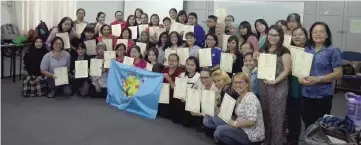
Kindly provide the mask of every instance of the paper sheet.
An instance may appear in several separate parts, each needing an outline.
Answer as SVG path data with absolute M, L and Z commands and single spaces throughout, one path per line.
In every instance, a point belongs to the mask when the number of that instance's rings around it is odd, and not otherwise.
M 167 66 L 168 64 L 168 59 L 170 54 L 177 53 L 176 51 L 168 48 L 168 49 L 165 50 L 165 58 L 164 65 Z
M 102 74 L 103 63 L 103 59 L 90 59 L 90 76 L 101 76 Z
M 200 49 L 198 50 L 199 58 L 200 67 L 205 67 L 212 66 L 212 57 L 211 48 L 202 48 L 204 49 Z
M 176 52 L 179 57 L 179 63 L 182 65 L 186 65 L 186 61 L 189 57 L 189 49 L 187 48 L 177 48 L 177 51 Z
M 313 58 L 313 54 L 305 52 L 301 50 L 297 50 L 297 51 L 294 55 L 292 70 L 292 75 L 293 75 L 300 78 L 305 77 L 310 75 L 310 73 L 312 65 Z
M 123 64 L 126 64 L 132 66 L 134 62 L 134 58 L 125 56 L 124 55 Z
M 183 36 L 183 40 L 186 40 L 186 34 L 190 32 L 193 32 L 194 34 L 194 25 L 184 25 L 184 29 L 183 27 L 184 32 Z
M 293 61 L 295 58 L 295 54 L 299 52 L 300 51 L 304 51 L 304 48 L 294 46 L 290 45 L 288 48 L 291 54 L 291 57 Z
M 138 27 L 136 26 L 130 26 L 132 27 L 128 27 L 131 31 L 132 35 L 132 39 L 137 39 L 138 37 Z
M 258 61 L 258 73 L 257 78 L 262 79 L 271 80 L 275 80 L 276 74 L 276 70 L 277 56 L 274 54 L 270 54 L 260 53 L 260 55 Z
M 219 8 L 221 9 L 216 9 L 216 10 L 215 14 L 216 12 L 215 16 L 216 15 L 218 19 L 217 18 L 217 22 L 224 22 L 227 15 L 227 10 L 224 8 Z
M 147 51 L 146 49 L 147 45 L 146 43 L 138 42 L 136 42 L 136 45 L 140 47 L 140 50 L 143 57 L 144 57 Z
M 174 31 L 175 31 L 180 34 L 182 32 L 184 32 L 184 25 L 180 23 L 176 22 L 173 23 L 173 21 L 169 32 L 170 33 Z
M 164 104 L 169 104 L 169 100 L 170 96 L 169 97 L 170 93 L 170 85 L 167 83 L 163 83 L 159 99 L 159 103 Z
M 175 81 L 175 85 L 173 97 L 178 99 L 182 99 L 186 97 L 187 93 L 187 79 L 181 78 L 176 77 Z
M 227 51 L 228 47 L 228 41 L 229 37 L 233 36 L 231 35 L 223 35 L 222 44 L 222 51 L 225 52 Z
M 353 33 L 361 33 L 361 19 L 352 19 L 350 23 L 350 32 Z
M 153 67 L 153 65 L 149 63 L 147 63 L 146 68 L 146 70 L 151 71 L 152 71 Z
M 97 54 L 96 49 L 96 41 L 97 40 L 94 39 L 90 40 L 84 41 L 84 43 L 86 47 L 86 54 L 89 55 L 96 55 Z
M 200 109 L 201 105 L 200 107 L 201 99 L 201 90 L 193 89 L 189 88 L 187 89 L 187 93 L 185 109 L 187 111 L 198 113 L 200 113 Z
M 76 34 L 80 35 L 80 33 L 81 35 L 87 25 L 87 23 L 79 23 L 77 24 L 76 25 Z
M 234 62 L 233 57 L 234 54 L 228 53 L 223 53 L 222 51 L 221 55 L 220 68 L 223 71 L 230 73 L 232 73 L 233 63 Z
M 61 37 L 64 43 L 64 47 L 63 45 L 64 49 L 70 49 L 71 48 L 69 36 L 68 32 L 64 32 L 66 33 L 57 33 L 56 36 Z
M 215 106 L 216 105 L 215 102 L 216 98 L 215 97 L 215 92 L 210 90 L 202 90 L 201 95 L 202 93 L 201 98 L 201 107 L 202 113 L 206 114 L 210 116 L 214 116 Z
M 337 144 L 342 145 L 342 144 L 346 145 L 348 143 L 344 141 L 330 136 L 328 134 L 327 136 L 329 140 L 330 140 L 332 144 Z
M 126 47 L 126 53 L 128 49 L 128 39 L 117 39 L 117 40 L 116 44 L 119 45 L 117 44 L 123 43 Z
M 145 29 L 149 27 L 149 25 L 147 24 L 141 24 L 143 25 L 138 25 L 140 35 L 141 33 L 142 32 L 147 30 Z M 133 34 L 133 33 L 132 32 L 132 34 Z
M 108 51 L 112 51 L 113 49 L 113 40 L 111 39 L 102 39 L 102 42 L 104 42 L 106 46 L 106 50 Z
M 79 61 L 75 61 L 75 78 L 87 78 L 88 76 L 88 60 L 77 60 Z
M 149 27 L 149 35 L 152 36 L 157 36 L 157 31 L 161 28 L 159 27 Z M 157 41 L 158 39 L 160 37 L 157 37 Z
M 59 68 L 54 68 L 54 74 L 56 77 L 55 82 L 55 86 L 66 85 L 64 84 L 69 84 L 68 79 L 68 71 L 67 67 L 57 67 Z
M 116 58 L 116 54 L 115 51 L 104 51 L 104 68 L 110 68 L 110 65 L 111 59 L 115 59 Z
M 165 28 L 159 28 L 156 32 L 156 36 L 157 40 L 159 40 L 160 34 L 167 31 L 166 30 Z
M 283 45 L 288 48 L 291 44 L 292 39 L 292 35 L 284 35 L 284 41 Z
M 232 115 L 234 110 L 234 108 L 236 104 L 236 100 L 234 99 L 226 93 L 225 94 L 222 101 L 219 114 L 218 115 L 220 118 L 226 122 L 229 122 L 227 121 L 231 120 Z
M 116 25 L 111 25 L 112 36 L 113 35 L 119 37 L 121 34 L 121 30 L 122 32 L 121 28 L 121 24 L 114 24 Z

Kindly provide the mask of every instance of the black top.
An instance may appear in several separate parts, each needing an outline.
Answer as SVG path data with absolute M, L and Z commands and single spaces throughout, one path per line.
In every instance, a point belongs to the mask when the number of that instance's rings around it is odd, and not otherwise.
M 25 69 L 28 73 L 29 75 L 34 76 L 39 76 L 41 75 L 40 66 L 43 56 L 47 53 L 48 53 L 48 50 L 44 47 L 40 49 L 32 48 L 30 48 L 24 56 L 24 63 Z
M 161 73 L 163 68 L 163 65 L 159 63 L 157 63 L 153 65 L 152 72 L 154 72 Z
M 215 27 L 210 27 L 212 28 L 209 28 L 208 34 L 215 34 Z
M 75 61 L 80 60 L 78 58 L 78 54 L 74 54 L 73 52 L 73 56 L 71 53 L 71 59 L 69 72 L 70 72 L 72 75 L 75 68 Z M 88 60 L 88 68 L 90 68 L 90 57 L 88 55 L 84 54 L 84 58 L 81 60 Z
M 241 54 L 236 54 L 236 58 L 237 57 L 234 63 L 233 64 L 232 69 L 232 73 L 228 73 L 228 74 L 230 77 L 231 79 L 232 77 L 234 72 L 235 73 L 242 72 L 242 68 L 244 65 L 243 59 L 243 55 Z

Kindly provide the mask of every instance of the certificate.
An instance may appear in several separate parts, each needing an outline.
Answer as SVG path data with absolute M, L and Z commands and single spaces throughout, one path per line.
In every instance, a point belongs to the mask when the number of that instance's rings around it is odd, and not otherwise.
M 159 103 L 164 104 L 169 104 L 170 87 L 171 86 L 167 83 L 163 83 L 159 99 Z
M 182 65 L 186 65 L 186 61 L 189 57 L 189 49 L 187 48 L 177 48 L 176 52 L 179 57 L 179 63 Z
M 55 86 L 57 86 L 64 85 L 69 83 L 68 80 L 68 71 L 67 67 L 57 67 L 59 68 L 54 68 L 54 74 L 56 77 L 55 82 Z
M 76 34 L 81 35 L 87 25 L 87 23 L 80 23 L 76 24 Z
M 86 47 L 86 54 L 89 55 L 96 55 L 97 54 L 96 49 L 96 41 L 97 40 L 94 39 L 90 40 L 84 41 L 84 43 Z
M 139 33 L 143 33 L 142 32 L 147 30 L 145 29 L 149 27 L 149 25 L 147 24 L 141 24 L 143 25 L 138 25 L 139 31 Z M 132 34 L 133 34 L 133 33 L 132 32 Z
M 176 77 L 175 81 L 175 85 L 173 97 L 178 99 L 182 99 L 186 97 L 187 93 L 187 79 L 181 78 Z
M 200 109 L 201 105 L 200 107 L 201 99 L 201 90 L 194 89 L 188 88 L 187 91 L 187 95 L 186 99 L 185 110 L 188 111 L 198 113 L 200 113 Z
M 153 67 L 153 65 L 149 63 L 147 63 L 146 68 L 146 70 L 151 71 L 152 71 Z
M 194 26 L 192 25 L 184 25 L 183 31 L 184 30 L 183 36 L 183 40 L 186 40 L 186 34 L 190 32 L 193 32 L 194 34 Z
M 88 60 L 77 60 L 79 61 L 75 61 L 75 78 L 87 78 L 88 76 Z
M 225 94 L 222 101 L 219 114 L 218 115 L 220 118 L 226 122 L 230 121 L 234 110 L 234 108 L 236 104 L 236 100 L 234 99 L 226 93 Z
M 224 8 L 219 8 L 221 9 L 216 9 L 216 14 L 215 15 L 217 16 L 218 20 L 217 22 L 224 22 L 227 15 L 227 10 Z
M 123 63 L 124 64 L 132 66 L 134 62 L 134 58 L 126 56 L 124 56 Z
M 128 49 L 128 39 L 117 39 L 116 45 L 117 43 L 117 45 L 121 43 L 125 45 L 126 47 L 126 53 Z
M 173 21 L 169 32 L 170 33 L 174 31 L 175 31 L 180 34 L 182 32 L 184 32 L 184 25 L 180 23 L 176 22 L 173 23 Z
M 228 40 L 230 36 L 231 38 L 231 35 L 225 35 L 224 33 L 222 40 L 222 45 L 221 43 L 222 51 L 225 52 L 226 52 L 228 48 L 227 45 L 228 47 Z
M 274 54 L 270 54 L 260 53 L 260 55 L 258 61 L 258 73 L 257 77 L 258 79 L 275 80 L 276 74 L 276 70 L 277 56 Z
M 138 27 L 136 26 L 130 26 L 132 27 L 128 27 L 131 31 L 132 35 L 132 39 L 137 39 L 138 37 Z
M 204 49 L 200 49 L 198 50 L 199 58 L 200 67 L 205 67 L 212 66 L 212 56 L 211 49 L 213 48 L 202 48 Z
M 147 49 L 146 51 L 147 44 L 145 43 L 140 42 L 136 42 L 136 45 L 140 47 L 140 50 L 143 57 L 146 55 Z
M 284 40 L 283 45 L 288 48 L 291 44 L 292 36 L 293 35 L 284 35 Z
M 104 42 L 106 46 L 106 51 L 112 51 L 113 49 L 113 40 L 111 39 L 104 39 L 103 37 L 102 42 Z
M 202 113 L 212 116 L 214 116 L 215 106 L 216 104 L 215 103 L 216 97 L 214 96 L 216 96 L 214 91 L 208 90 L 202 90 L 201 95 L 201 107 Z
M 157 31 L 161 28 L 157 27 L 149 27 L 149 35 L 152 36 L 157 36 Z M 160 37 L 157 37 L 157 41 L 159 38 Z
M 115 59 L 116 58 L 116 54 L 115 51 L 104 51 L 104 68 L 110 68 L 110 65 L 111 59 Z
M 101 76 L 102 74 L 103 59 L 90 59 L 90 76 Z
M 169 48 L 168 47 L 165 51 L 165 57 L 166 61 L 165 59 L 164 64 L 166 67 L 168 64 L 168 59 L 171 54 L 176 53 L 178 53 L 176 51 Z
M 300 51 L 304 52 L 304 48 L 293 46 L 291 45 L 287 48 L 290 50 L 292 61 L 295 60 L 295 54 L 299 53 Z
M 119 24 L 114 24 L 116 25 L 111 25 L 112 36 L 113 35 L 119 37 L 121 34 L 121 30 L 122 32 L 121 27 L 121 25 Z
M 295 53 L 295 59 L 293 61 L 292 71 L 292 75 L 293 75 L 300 78 L 309 76 L 310 74 L 313 58 L 313 54 L 305 52 L 301 50 L 299 50 L 298 53 Z
M 68 32 L 64 32 L 66 33 L 57 33 L 56 36 L 61 37 L 64 43 L 64 47 L 63 45 L 64 49 L 69 49 L 70 49 L 70 47 L 71 49 L 69 36 Z
M 233 63 L 234 63 L 233 56 L 235 54 L 227 53 L 223 53 L 222 51 L 221 55 L 220 68 L 223 71 L 230 73 L 232 73 Z
M 159 28 L 156 32 L 157 41 L 159 38 L 161 33 L 166 32 L 166 29 L 164 28 Z

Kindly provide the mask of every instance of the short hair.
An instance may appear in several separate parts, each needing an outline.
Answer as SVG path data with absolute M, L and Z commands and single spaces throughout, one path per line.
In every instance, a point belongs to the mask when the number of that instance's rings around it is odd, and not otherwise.
M 98 17 L 100 17 L 103 13 L 106 17 L 106 14 L 103 12 L 98 12 L 96 19 L 96 22 L 98 22 Z
M 79 50 L 77 49 L 82 48 L 86 50 L 86 46 L 83 42 L 79 42 L 77 45 L 76 50 Z
M 175 54 L 177 53 L 173 53 L 169 55 L 167 59 L 168 61 L 171 56 L 175 56 L 177 59 L 178 64 L 179 62 L 179 55 Z
M 198 19 L 197 14 L 193 12 L 192 12 L 188 14 L 188 18 L 190 16 L 196 17 L 194 18 Z
M 306 40 L 306 44 L 309 39 L 307 31 L 304 27 L 300 26 L 298 27 L 296 27 L 292 32 L 292 36 L 293 34 L 293 32 L 298 29 L 301 29 L 299 30 L 303 31 L 304 35 L 305 33 Z M 293 39 L 291 42 L 291 45 L 295 46 L 294 45 L 296 44 L 293 43 Z
M 125 51 L 126 49 L 126 45 L 122 43 L 119 43 L 119 45 L 118 43 L 114 49 L 115 50 L 119 49 L 121 46 L 124 47 Z
M 214 37 L 212 38 L 216 41 L 215 46 L 218 46 L 218 39 L 216 35 L 212 33 L 208 33 L 205 37 L 206 40 L 208 36 Z M 207 47 L 208 47 L 206 43 L 205 45 Z
M 313 30 L 315 26 L 320 25 L 324 26 L 328 37 L 326 39 L 324 44 L 327 48 L 328 47 L 332 45 L 332 36 L 331 31 L 328 25 L 324 22 L 315 22 L 311 27 L 309 30 L 310 38 L 310 40 L 309 38 L 306 44 L 306 46 L 311 47 L 311 46 L 315 46 L 315 42 L 313 41 L 312 34 L 312 30 Z
M 180 10 L 177 15 L 176 22 L 180 22 L 179 19 L 180 16 L 183 15 L 186 17 L 185 23 L 189 22 L 188 21 L 187 16 L 187 14 L 185 10 Z
M 105 24 L 101 26 L 100 29 L 100 33 L 103 34 L 103 32 L 102 32 L 105 27 L 109 27 L 110 33 L 111 34 L 112 33 L 111 28 L 109 25 Z
M 249 84 L 247 90 L 249 92 L 251 92 L 250 84 L 250 80 L 248 76 L 248 75 L 243 72 L 237 72 L 239 73 L 235 73 L 232 77 L 232 81 L 233 81 L 235 77 L 239 77 L 243 80 L 247 82 Z M 233 84 L 232 85 L 233 87 Z
M 232 22 L 234 22 L 234 16 L 232 15 L 227 15 L 226 18 L 228 17 L 232 18 Z
M 203 67 L 200 71 L 200 72 L 204 71 L 208 73 L 210 77 L 212 76 L 212 72 L 209 68 L 205 67 Z
M 79 11 L 83 11 L 85 16 L 85 14 L 86 14 L 84 9 L 83 8 L 79 8 L 78 10 L 77 8 L 76 14 L 80 13 L 79 12 Z
M 57 36 L 55 36 L 53 40 L 51 42 L 51 48 L 49 49 L 53 50 L 53 47 L 56 40 L 60 40 L 62 44 L 62 46 L 61 50 L 64 50 L 64 42 L 62 38 Z
M 177 8 L 172 8 L 169 10 L 169 14 L 171 11 L 175 11 L 173 12 L 178 13 L 176 9 Z
M 114 13 L 115 17 L 118 12 L 122 14 L 123 16 L 123 12 L 121 11 L 117 11 Z
M 168 17 L 165 17 L 165 19 L 164 17 L 162 21 L 163 23 L 168 20 L 170 23 L 171 21 L 172 20 Z
M 217 70 L 215 70 L 212 74 L 212 78 L 216 77 L 217 76 L 221 76 L 222 78 L 226 83 L 226 84 L 230 84 L 231 83 L 231 79 L 227 73 L 219 69 Z
M 215 20 L 216 23 L 218 18 L 214 15 L 210 15 L 209 14 L 208 19 L 212 19 Z

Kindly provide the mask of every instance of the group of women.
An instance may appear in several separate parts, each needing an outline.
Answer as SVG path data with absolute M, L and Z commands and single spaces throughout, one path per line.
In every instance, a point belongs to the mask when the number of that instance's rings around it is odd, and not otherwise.
M 342 61 L 339 49 L 332 46 L 330 27 L 324 22 L 316 22 L 311 26 L 309 33 L 302 27 L 299 14 L 294 13 L 289 15 L 285 20 L 281 20 L 270 27 L 264 19 L 259 19 L 254 23 L 255 32 L 249 22 L 243 21 L 237 26 L 234 22 L 234 17 L 230 15 L 225 18 L 224 22 L 217 22 L 217 17 L 213 15 L 209 16 L 207 21 L 208 33 L 197 23 L 197 14 L 192 12 L 188 14 L 183 10 L 170 9 L 169 16 L 163 19 L 163 25 L 159 23 L 159 15 L 153 14 L 148 20 L 148 14 L 138 8 L 133 15 L 129 15 L 125 22 L 121 11 L 115 12 L 115 20 L 111 25 L 119 24 L 122 29 L 119 37 L 112 35 L 111 26 L 104 23 L 106 16 L 103 12 L 99 12 L 94 23 L 84 22 L 85 9 L 77 9 L 77 18 L 74 22 L 69 17 L 64 17 L 46 40 L 37 39 L 24 57 L 26 73 L 24 77 L 23 86 L 24 96 L 41 96 L 46 95 L 50 98 L 61 92 L 66 95 L 76 94 L 81 96 L 100 97 L 107 97 L 107 81 L 108 69 L 104 68 L 101 76 L 78 79 L 74 78 L 76 60 L 104 59 L 104 51 L 111 49 L 116 52 L 116 61 L 122 63 L 125 56 L 134 57 L 134 66 L 146 69 L 147 62 L 154 65 L 152 71 L 164 74 L 164 83 L 170 83 L 170 104 L 159 104 L 158 115 L 170 119 L 176 123 L 180 123 L 187 127 L 196 127 L 198 131 L 203 131 L 208 136 L 214 138 L 217 143 L 231 145 L 250 145 L 263 143 L 269 145 L 282 145 L 287 139 L 287 144 L 296 145 L 301 131 L 301 115 L 306 128 L 325 114 L 329 114 L 332 106 L 333 90 L 332 82 L 342 76 Z M 227 94 L 237 100 L 232 119 L 226 123 L 216 115 L 212 116 L 205 114 L 185 111 L 185 100 L 173 98 L 173 92 L 176 77 L 186 78 L 189 88 L 211 90 L 217 93 L 215 111 L 218 112 L 223 96 Z M 291 45 L 303 48 L 305 52 L 314 54 L 310 76 L 302 78 L 292 77 L 292 58 L 289 50 L 283 44 L 285 35 L 292 35 Z M 257 59 L 260 53 L 273 54 L 277 55 L 276 80 L 262 80 L 257 78 Z M 58 67 L 68 67 L 69 75 L 69 84 L 58 86 L 54 86 L 54 70 Z M 138 39 L 132 39 L 132 32 L 128 27 L 147 24 L 151 27 L 159 27 L 165 30 L 157 34 L 149 34 L 149 27 L 145 31 L 139 32 Z M 233 64 L 232 73 L 227 73 L 219 69 L 221 52 L 233 54 Z M 212 66 L 200 68 L 198 59 L 201 54 L 197 52 L 203 48 L 211 48 Z M 181 65 L 179 56 L 174 52 L 165 58 L 166 49 L 174 50 L 181 49 L 189 49 L 190 56 L 186 61 L 185 65 Z M 194 25 L 194 32 L 185 33 L 170 32 L 171 25 L 175 22 L 187 25 Z M 96 40 L 96 56 L 87 55 L 84 42 L 90 40 Z M 63 40 L 55 34 L 68 32 L 72 48 L 65 50 Z M 80 35 L 76 34 L 75 25 L 82 23 L 88 24 Z M 144 57 L 136 42 L 147 43 L 146 52 Z M 113 39 L 114 48 L 108 48 L 102 40 Z M 233 35 L 227 39 L 227 44 L 222 44 L 224 34 Z M 116 43 L 117 39 L 128 39 L 128 44 Z M 181 39 L 184 34 L 186 40 Z M 222 49 L 222 45 L 228 47 Z M 288 131 L 285 137 L 284 131 Z

